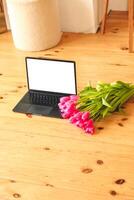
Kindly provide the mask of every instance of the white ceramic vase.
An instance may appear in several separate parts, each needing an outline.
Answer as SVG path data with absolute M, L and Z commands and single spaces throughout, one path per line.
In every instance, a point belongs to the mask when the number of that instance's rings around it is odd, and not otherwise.
M 59 13 L 59 9 L 57 0 L 7 0 L 7 4 L 9 17 L 10 21 L 11 29 L 15 46 L 19 49 L 27 51 L 38 51 L 47 49 L 52 47 L 56 45 L 60 41 L 62 33 L 61 32 Z

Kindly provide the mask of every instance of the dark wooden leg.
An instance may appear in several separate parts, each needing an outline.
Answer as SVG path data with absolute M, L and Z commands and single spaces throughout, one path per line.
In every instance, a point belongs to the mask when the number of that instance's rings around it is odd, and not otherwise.
M 104 8 L 102 21 L 101 28 L 101 34 L 104 34 L 105 32 L 106 23 L 107 15 L 108 10 L 109 0 L 104 0 Z
M 2 1 L 0 0 L 0 12 L 2 12 Z
M 134 10 L 134 0 L 129 0 L 129 12 L 128 10 L 129 14 L 129 52 L 132 53 L 133 51 L 133 24 Z
M 4 12 L 3 5 L 3 4 L 2 0 L 0 0 L 0 8 L 1 12 Z

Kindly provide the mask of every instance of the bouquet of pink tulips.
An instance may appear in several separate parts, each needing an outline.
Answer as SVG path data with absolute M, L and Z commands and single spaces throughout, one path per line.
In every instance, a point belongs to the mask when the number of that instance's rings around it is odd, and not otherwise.
M 59 107 L 61 111 L 62 117 L 65 119 L 69 119 L 70 123 L 75 124 L 77 127 L 82 128 L 85 132 L 89 134 L 93 134 L 94 132 L 94 127 L 93 122 L 90 118 L 89 112 L 80 112 L 77 108 L 76 110 L 76 105 L 79 98 L 78 96 L 72 95 L 73 96 L 62 97 L 60 100 Z
M 64 97 L 63 96 L 60 100 L 59 107 L 61 111 L 62 117 L 69 120 L 72 124 L 74 124 L 78 127 L 83 129 L 86 133 L 91 134 L 93 134 L 95 129 L 94 126 L 93 121 L 98 121 L 114 112 L 118 112 L 121 111 L 122 107 L 123 104 L 128 101 L 128 99 L 134 96 L 134 85 L 133 85 L 129 83 L 125 83 L 121 81 L 118 81 L 114 83 L 101 83 L 99 82 L 95 88 L 90 85 L 90 86 L 84 88 L 79 94 L 79 96 L 74 96 L 76 95 Z

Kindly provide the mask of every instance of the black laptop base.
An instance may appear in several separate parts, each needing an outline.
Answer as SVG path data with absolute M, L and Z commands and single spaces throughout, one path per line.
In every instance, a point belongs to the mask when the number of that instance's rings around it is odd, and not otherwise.
M 54 106 L 51 102 L 49 103 L 35 102 L 34 99 L 31 99 L 31 96 L 30 92 L 27 92 L 25 95 L 15 107 L 13 110 L 15 112 L 28 114 L 44 116 L 59 118 L 62 118 L 61 115 L 60 111 L 58 107 L 58 101 Z M 59 99 L 61 97 L 60 95 Z

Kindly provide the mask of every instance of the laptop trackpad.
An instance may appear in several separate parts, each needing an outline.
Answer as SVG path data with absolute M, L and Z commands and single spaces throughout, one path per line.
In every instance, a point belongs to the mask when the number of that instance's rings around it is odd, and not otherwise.
M 50 113 L 53 109 L 53 107 L 49 106 L 34 105 L 31 105 L 27 111 L 27 113 L 35 114 L 40 115 L 49 115 Z

